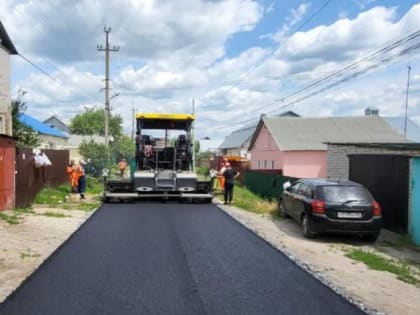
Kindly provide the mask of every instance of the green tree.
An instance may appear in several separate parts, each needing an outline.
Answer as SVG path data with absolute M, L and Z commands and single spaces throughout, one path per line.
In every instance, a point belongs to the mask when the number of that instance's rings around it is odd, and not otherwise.
M 96 135 L 94 134 L 104 135 L 105 124 L 104 121 L 105 118 L 103 109 L 88 109 L 84 112 L 73 117 L 70 123 L 70 128 L 72 133 L 82 135 Z M 109 133 L 115 139 L 119 138 L 122 134 L 122 119 L 120 115 L 113 115 L 111 114 L 109 118 Z
M 97 177 L 102 175 L 102 169 L 110 167 L 109 162 L 107 147 L 103 144 L 99 144 L 91 140 L 88 142 L 83 140 L 79 147 L 79 153 L 83 156 L 84 160 L 88 162 L 87 167 L 87 172 Z
M 135 151 L 135 144 L 133 140 L 129 137 L 128 136 L 123 134 L 122 136 L 114 140 L 111 144 L 111 153 L 113 157 L 116 161 L 118 161 L 123 158 L 129 160 L 129 159 L 134 157 Z
M 17 98 L 12 100 L 11 104 L 12 118 L 12 130 L 13 136 L 17 138 L 16 144 L 18 147 L 33 148 L 38 146 L 41 142 L 36 132 L 30 127 L 26 125 L 19 120 L 19 116 L 26 111 L 27 107 L 26 103 L 23 100 L 23 96 L 27 93 L 24 91 L 19 91 Z

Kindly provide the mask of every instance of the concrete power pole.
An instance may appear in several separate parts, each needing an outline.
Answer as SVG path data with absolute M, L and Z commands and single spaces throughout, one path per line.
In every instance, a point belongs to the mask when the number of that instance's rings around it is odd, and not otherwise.
M 407 123 L 408 105 L 409 92 L 410 82 L 410 78 L 411 66 L 409 65 L 406 67 L 408 68 L 407 79 L 406 93 L 405 108 L 405 112 L 404 129 L 404 137 L 406 137 L 407 133 Z
M 105 118 L 105 131 L 104 129 L 105 137 L 105 145 L 108 150 L 109 144 L 109 114 L 110 110 L 109 89 L 109 56 L 110 52 L 115 52 L 119 51 L 119 46 L 114 46 L 110 48 L 108 36 L 111 31 L 111 27 L 104 27 L 104 31 L 106 34 L 106 38 L 105 49 L 102 45 L 98 45 L 97 48 L 98 51 L 105 51 L 105 106 L 104 110 Z

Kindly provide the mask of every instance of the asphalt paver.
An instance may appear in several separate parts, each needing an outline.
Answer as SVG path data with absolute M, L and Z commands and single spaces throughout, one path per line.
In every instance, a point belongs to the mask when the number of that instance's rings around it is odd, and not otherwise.
M 212 204 L 142 203 L 132 204 L 106 204 L 100 209 L 58 250 L 0 306 L 0 314 L 184 314 L 335 314 L 365 314 L 361 311 L 291 261 L 284 255 L 239 224 Z

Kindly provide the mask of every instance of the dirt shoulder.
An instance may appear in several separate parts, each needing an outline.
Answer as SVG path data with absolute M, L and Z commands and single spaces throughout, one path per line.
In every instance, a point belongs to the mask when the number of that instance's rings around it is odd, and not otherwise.
M 404 248 L 393 248 L 387 247 L 383 250 L 378 250 L 378 244 L 391 243 L 395 236 L 390 233 L 384 233 L 375 245 L 347 237 L 331 236 L 322 236 L 313 240 L 304 239 L 300 226 L 291 219 L 278 220 L 266 215 L 261 215 L 249 212 L 234 207 L 218 204 L 221 209 L 271 244 L 274 247 L 283 252 L 300 265 L 336 291 L 363 308 L 369 313 L 376 313 L 418 315 L 420 308 L 420 287 L 398 280 L 395 275 L 388 272 L 369 269 L 364 263 L 358 262 L 345 256 L 346 251 L 353 249 L 360 249 L 376 253 L 388 259 L 402 258 L 409 259 L 415 264 L 420 262 L 420 253 L 416 251 L 411 251 Z M 413 270 L 419 271 L 415 266 Z
M 72 210 L 66 210 L 59 208 L 55 208 L 38 206 L 34 206 L 33 213 L 23 213 L 19 214 L 19 223 L 15 224 L 9 224 L 4 220 L 0 220 L 0 233 L 1 237 L 0 248 L 0 303 L 9 295 L 45 260 L 86 221 L 86 220 L 94 211 Z M 16 215 L 11 211 L 4 211 L 4 215 Z

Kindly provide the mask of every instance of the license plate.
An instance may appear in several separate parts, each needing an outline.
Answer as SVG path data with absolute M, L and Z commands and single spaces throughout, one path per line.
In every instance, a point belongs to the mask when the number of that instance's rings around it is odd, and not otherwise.
M 337 215 L 338 218 L 362 218 L 362 213 L 360 212 L 338 212 Z

